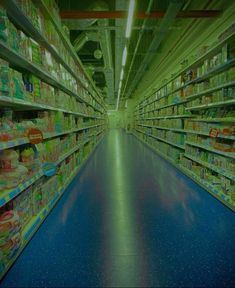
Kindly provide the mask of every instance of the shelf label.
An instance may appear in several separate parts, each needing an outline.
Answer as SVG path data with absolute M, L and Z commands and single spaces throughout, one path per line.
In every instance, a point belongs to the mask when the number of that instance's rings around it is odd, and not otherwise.
M 55 164 L 50 162 L 45 162 L 47 163 L 43 163 L 42 166 L 43 175 L 44 175 L 48 177 L 54 176 L 56 174 L 57 170 L 57 166 Z
M 43 140 L 43 133 L 37 128 L 31 128 L 30 130 L 29 128 L 28 134 L 27 134 L 29 142 L 32 144 L 38 144 L 42 142 Z
M 209 134 L 210 137 L 216 138 L 218 136 L 219 132 L 219 130 L 215 128 L 211 128 Z

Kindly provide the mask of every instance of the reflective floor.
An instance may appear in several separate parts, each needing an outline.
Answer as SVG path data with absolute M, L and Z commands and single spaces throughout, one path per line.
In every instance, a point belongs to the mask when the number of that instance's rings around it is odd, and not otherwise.
M 211 286 L 222 287 L 235 286 L 235 214 L 181 173 L 132 136 L 117 130 L 111 130 L 103 140 L 85 167 L 68 188 L 65 194 L 31 241 L 3 281 L 2 287 L 77 287 L 106 286 L 111 287 L 186 286 Z

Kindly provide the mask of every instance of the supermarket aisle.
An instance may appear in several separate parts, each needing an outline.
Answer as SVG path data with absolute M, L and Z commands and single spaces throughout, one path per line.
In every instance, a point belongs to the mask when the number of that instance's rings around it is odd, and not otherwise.
M 235 229 L 235 215 L 206 192 L 159 157 L 132 136 L 120 131 L 112 130 L 105 138 L 81 173 L 70 186 L 66 193 L 25 250 L 2 283 L 4 287 L 14 287 L 105 286 L 131 287 L 142 286 L 222 286 L 226 287 L 235 285 L 234 249 Z

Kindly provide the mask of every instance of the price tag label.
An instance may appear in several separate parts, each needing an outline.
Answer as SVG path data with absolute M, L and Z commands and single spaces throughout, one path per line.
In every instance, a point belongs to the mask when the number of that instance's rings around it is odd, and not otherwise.
M 57 171 L 57 167 L 54 163 L 48 162 L 47 162 L 43 164 L 42 167 L 43 174 L 48 177 L 54 176 L 55 175 Z
M 31 144 L 38 144 L 42 142 L 43 140 L 43 133 L 41 132 L 42 131 L 36 128 L 31 128 L 28 132 L 27 137 L 28 135 L 28 139 Z

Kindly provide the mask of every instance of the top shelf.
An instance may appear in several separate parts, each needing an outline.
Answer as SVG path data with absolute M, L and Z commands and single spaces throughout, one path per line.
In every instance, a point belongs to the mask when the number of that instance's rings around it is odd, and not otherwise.
M 147 99 L 143 99 L 138 105 L 140 105 L 145 101 L 148 99 L 155 93 L 161 89 L 179 76 L 184 73 L 188 70 L 194 68 L 201 63 L 203 63 L 204 60 L 213 55 L 220 50 L 222 46 L 231 41 L 235 39 L 235 33 L 233 33 L 221 41 L 214 47 L 210 49 L 200 57 L 186 67 L 183 68 L 178 72 L 170 79 L 163 84 L 156 90 L 147 97 Z M 176 89 L 175 90 L 174 92 L 183 88 L 192 83 L 197 82 L 203 81 L 205 79 L 209 76 L 211 76 L 215 73 L 218 73 L 222 71 L 225 66 L 226 65 L 232 66 L 234 63 L 234 59 L 230 59 L 225 63 L 218 66 L 220 67 L 215 67 L 212 71 L 208 71 L 205 75 L 198 77 L 198 79 L 191 81 L 180 87 Z M 151 103 L 146 103 L 142 108 Z M 166 95 L 162 96 L 165 97 Z
M 94 90 L 97 94 L 99 98 L 100 102 L 99 102 L 97 98 L 93 96 L 97 101 L 98 102 L 104 107 L 104 104 L 102 103 L 102 99 L 93 81 L 89 75 L 88 75 L 83 66 L 72 45 L 68 38 L 63 30 L 54 18 L 48 9 L 48 8 L 44 2 L 43 0 L 33 0 L 34 4 L 41 9 L 41 10 L 48 19 L 52 22 L 65 46 L 68 51 L 75 61 L 75 62 L 82 70 L 84 74 L 89 81 L 91 83 Z M 88 91 L 91 93 L 92 95 L 92 91 Z M 86 87 L 87 89 L 90 87 Z
M 84 80 L 83 80 L 79 77 L 63 59 L 59 54 L 59 53 L 48 41 L 42 33 L 35 28 L 30 20 L 22 11 L 18 5 L 14 0 L 3 0 L 4 5 L 7 10 L 7 12 L 10 17 L 20 28 L 24 33 L 28 35 L 48 50 L 59 63 L 85 88 L 88 90 L 88 83 L 84 83 Z M 82 69 L 84 73 L 84 70 L 81 63 L 77 61 L 79 67 L 82 68 Z M 96 101 L 103 106 L 92 93 L 91 94 Z M 72 45 L 70 43 L 71 47 L 72 52 L 73 50 Z M 36 1 L 38 3 L 37 4 L 42 1 Z M 93 84 L 91 80 L 89 79 L 91 82 Z M 64 37 L 66 37 L 65 34 Z

